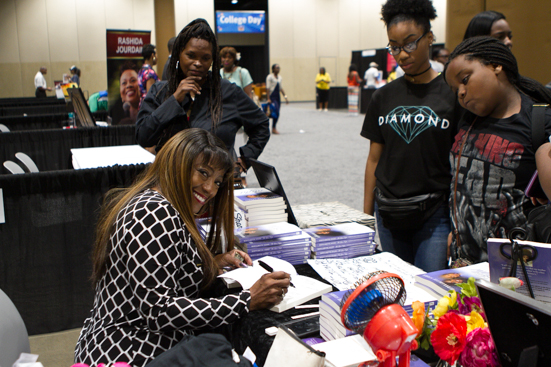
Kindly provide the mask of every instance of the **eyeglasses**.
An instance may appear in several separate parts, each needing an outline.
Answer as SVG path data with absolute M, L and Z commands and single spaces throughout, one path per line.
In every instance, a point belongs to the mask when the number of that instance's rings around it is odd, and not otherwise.
M 418 43 L 425 35 L 429 33 L 428 31 L 424 33 L 424 34 L 414 41 L 408 43 L 403 46 L 393 46 L 389 44 L 386 48 L 389 54 L 393 56 L 395 56 L 399 55 L 402 50 L 409 54 L 409 53 L 413 52 L 417 49 L 418 45 Z

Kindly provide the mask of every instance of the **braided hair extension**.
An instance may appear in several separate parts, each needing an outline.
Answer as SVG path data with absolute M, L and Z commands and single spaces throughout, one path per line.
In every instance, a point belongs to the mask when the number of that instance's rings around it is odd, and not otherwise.
M 386 25 L 387 29 L 391 26 L 404 21 L 413 21 L 427 32 L 431 30 L 431 26 L 430 21 L 435 19 L 437 16 L 436 11 L 430 0 L 388 0 L 382 7 L 381 11 L 382 19 Z
M 516 59 L 508 47 L 495 38 L 487 36 L 480 36 L 466 39 L 459 44 L 450 55 L 449 59 L 445 66 L 443 74 L 445 79 L 446 72 L 450 62 L 458 56 L 465 55 L 465 60 L 477 60 L 484 65 L 490 65 L 492 64 L 501 65 L 506 75 L 509 82 L 521 92 L 532 98 L 535 102 L 544 103 L 551 103 L 551 91 L 538 82 L 530 78 L 519 75 L 518 66 Z
M 176 65 L 179 61 L 181 53 L 185 48 L 190 39 L 195 38 L 205 40 L 211 44 L 213 61 L 210 75 L 205 82 L 210 84 L 209 106 L 212 122 L 211 132 L 214 132 L 221 120 L 222 114 L 221 80 L 220 73 L 220 69 L 221 61 L 219 55 L 217 40 L 212 30 L 206 20 L 199 18 L 192 21 L 182 29 L 175 40 L 169 65 L 170 70 L 176 70 L 175 73 L 170 72 L 170 77 L 168 81 L 168 91 L 166 95 L 166 100 L 175 93 L 180 83 L 185 77 L 181 69 Z

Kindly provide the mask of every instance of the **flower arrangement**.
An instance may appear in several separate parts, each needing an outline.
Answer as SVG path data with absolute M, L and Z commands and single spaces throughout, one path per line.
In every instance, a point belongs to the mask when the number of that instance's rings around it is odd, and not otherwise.
M 412 306 L 414 310 L 412 318 L 415 325 L 420 331 L 417 339 L 420 346 L 425 349 L 429 349 L 431 345 L 440 359 L 453 366 L 457 361 L 462 367 L 480 367 L 485 366 L 496 367 L 500 365 L 495 346 L 486 322 L 486 318 L 474 283 L 475 279 L 471 277 L 466 284 L 457 284 L 462 290 L 460 294 L 451 290 L 446 297 L 441 298 L 435 307 L 431 315 L 426 311 L 423 303 L 416 301 Z

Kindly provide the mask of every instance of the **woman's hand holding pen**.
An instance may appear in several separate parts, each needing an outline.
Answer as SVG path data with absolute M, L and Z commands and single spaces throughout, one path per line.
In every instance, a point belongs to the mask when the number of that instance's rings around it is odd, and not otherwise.
M 250 289 L 251 299 L 250 306 L 250 310 L 264 309 L 280 303 L 283 299 L 285 294 L 288 292 L 288 288 L 290 284 L 290 275 L 282 271 L 278 271 L 263 275 Z
M 197 94 L 201 94 L 201 87 L 198 82 L 203 78 L 196 76 L 189 76 L 181 81 L 177 89 L 173 95 L 179 103 L 182 103 L 186 95 L 187 95 L 189 92 L 193 100 Z

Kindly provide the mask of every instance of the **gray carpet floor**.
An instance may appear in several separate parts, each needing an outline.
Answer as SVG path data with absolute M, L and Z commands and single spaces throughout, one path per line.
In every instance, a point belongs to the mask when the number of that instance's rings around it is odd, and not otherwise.
M 275 167 L 291 206 L 321 202 L 338 201 L 358 210 L 363 210 L 363 189 L 365 165 L 369 149 L 369 141 L 360 136 L 364 115 L 350 116 L 346 110 L 320 112 L 315 109 L 314 102 L 308 103 L 292 103 L 282 106 L 277 128 L 280 134 L 271 136 L 267 146 L 258 159 Z M 259 187 L 253 172 L 249 170 L 247 182 L 250 187 Z M 236 146 L 243 142 L 243 135 L 239 135 Z
M 363 186 L 365 166 L 370 143 L 359 135 L 362 126 L 364 115 L 349 116 L 346 110 L 320 112 L 315 109 L 314 102 L 309 103 L 292 103 L 282 106 L 280 119 L 277 126 L 280 135 L 272 135 L 259 160 L 275 167 L 292 207 L 296 205 L 323 202 L 338 201 L 358 210 L 363 210 Z M 45 367 L 68 367 L 72 365 L 74 348 L 80 329 L 74 329 L 63 332 L 32 336 L 30 340 L 32 353 L 39 355 L 38 361 Z M 251 169 L 247 177 L 248 187 L 260 187 Z M 239 133 L 235 146 L 244 145 L 244 135 Z

